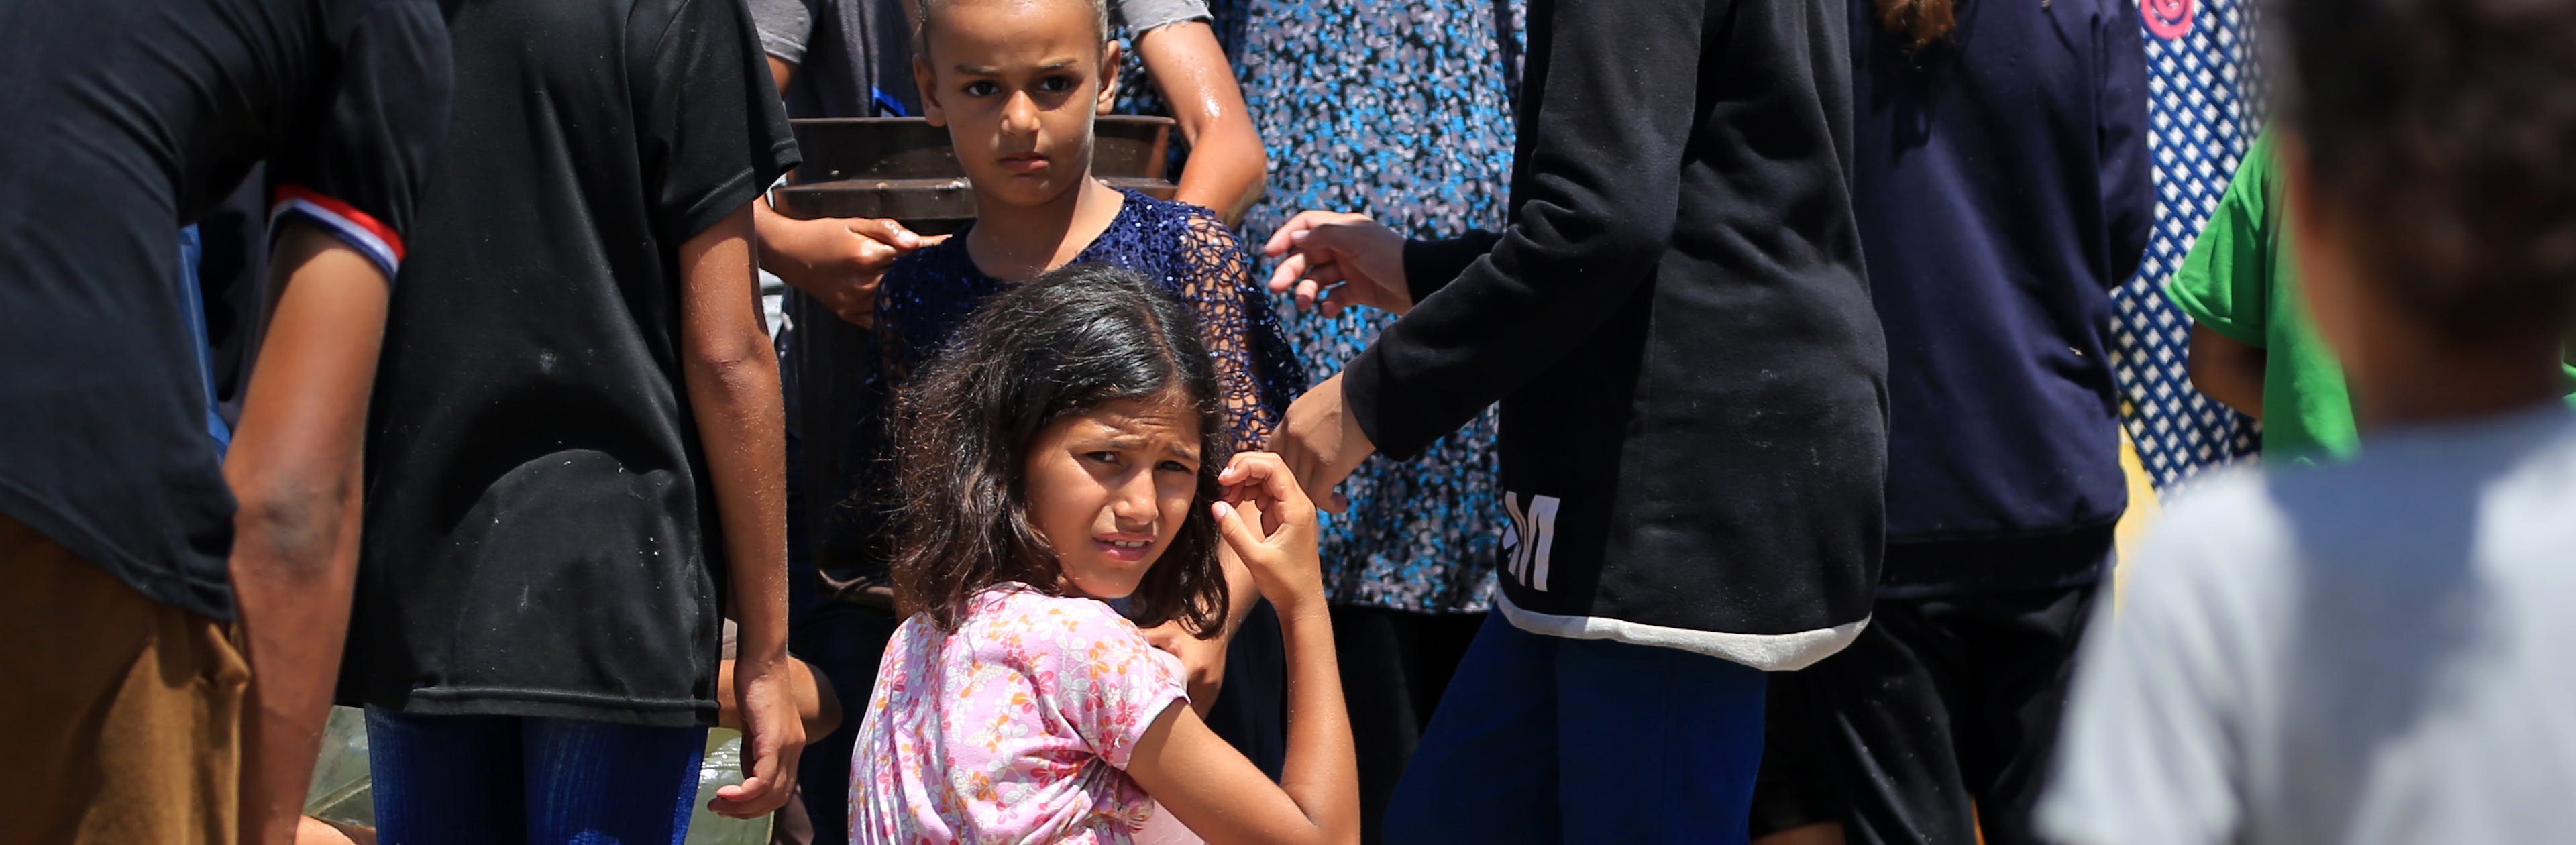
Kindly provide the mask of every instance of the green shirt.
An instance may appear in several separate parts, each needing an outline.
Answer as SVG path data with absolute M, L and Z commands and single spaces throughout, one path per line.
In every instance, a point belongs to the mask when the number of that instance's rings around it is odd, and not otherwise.
M 2261 451 L 2277 460 L 2349 459 L 2359 445 L 2355 416 L 2340 365 L 2315 328 L 2296 281 L 2281 183 L 2268 130 L 2251 145 L 2223 198 L 2167 290 L 2168 297 L 2195 322 L 2230 339 L 2266 351 Z
M 2263 391 L 2262 451 L 2278 459 L 2348 458 L 2359 444 L 2354 416 L 2341 369 L 2309 317 L 2296 283 L 2280 183 L 2268 131 L 2256 139 L 2188 257 L 2166 291 L 2170 299 L 2196 323 L 2232 340 L 2266 351 Z

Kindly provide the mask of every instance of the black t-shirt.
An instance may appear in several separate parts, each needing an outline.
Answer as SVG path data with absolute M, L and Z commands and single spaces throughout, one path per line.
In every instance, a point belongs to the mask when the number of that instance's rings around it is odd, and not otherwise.
M 447 20 L 455 51 L 457 102 L 395 298 L 369 424 L 365 534 L 341 699 L 414 713 L 553 716 L 650 725 L 713 723 L 718 636 L 726 581 L 716 510 L 681 371 L 681 244 L 740 208 L 797 161 L 795 146 L 741 0 L 489 0 L 456 5 Z
M 222 201 L 265 158 L 275 219 L 313 225 L 342 238 L 393 273 L 448 103 L 448 52 L 436 5 L 418 0 L 90 0 L 78 2 L 0 2 L 0 8 L 0 243 L 0 508 L 157 601 L 218 619 L 233 613 L 227 574 L 234 504 L 205 425 L 206 395 L 179 285 L 177 231 Z

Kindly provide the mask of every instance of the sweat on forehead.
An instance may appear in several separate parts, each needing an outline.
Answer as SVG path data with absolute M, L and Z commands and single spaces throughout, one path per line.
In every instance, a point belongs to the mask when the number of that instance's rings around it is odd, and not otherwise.
M 1085 9 L 1094 23 L 1094 41 L 1106 41 L 1108 37 L 1108 15 L 1105 0 L 918 0 L 914 29 L 914 48 L 917 54 L 928 55 L 930 36 L 940 15 L 958 8 L 981 6 L 1024 8 L 1050 4 L 1071 4 Z

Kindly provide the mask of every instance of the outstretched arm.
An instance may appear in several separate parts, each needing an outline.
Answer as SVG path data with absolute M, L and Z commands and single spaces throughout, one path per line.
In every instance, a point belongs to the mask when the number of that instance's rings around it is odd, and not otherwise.
M 1463 424 L 1583 342 L 1647 280 L 1669 245 L 1680 205 L 1682 163 L 1701 105 L 1694 74 L 1703 45 L 1705 4 L 1587 0 L 1558 4 L 1532 30 L 1548 71 L 1535 78 L 1545 105 L 1524 116 L 1514 196 L 1514 223 L 1436 295 L 1424 297 L 1339 374 L 1296 401 L 1272 442 L 1311 492 L 1338 508 L 1339 498 L 1325 496 L 1374 449 L 1405 458 Z M 1405 253 L 1395 272 L 1418 274 L 1415 255 Z M 1640 61 L 1668 72 L 1640 72 Z

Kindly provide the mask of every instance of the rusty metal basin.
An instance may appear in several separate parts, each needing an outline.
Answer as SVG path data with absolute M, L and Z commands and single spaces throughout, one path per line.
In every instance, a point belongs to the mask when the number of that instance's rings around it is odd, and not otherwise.
M 791 217 L 890 217 L 925 235 L 952 232 L 975 217 L 975 201 L 944 128 L 931 126 L 923 118 L 822 118 L 791 121 L 805 161 L 790 184 L 774 193 L 777 210 Z M 1174 121 L 1159 116 L 1102 115 L 1096 124 L 1093 173 L 1110 184 L 1168 200 L 1177 188 L 1165 176 Z

